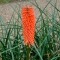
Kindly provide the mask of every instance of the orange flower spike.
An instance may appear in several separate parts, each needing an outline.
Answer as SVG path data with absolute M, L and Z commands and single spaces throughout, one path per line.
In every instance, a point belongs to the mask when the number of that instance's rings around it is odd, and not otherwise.
M 27 7 L 23 7 L 22 10 L 22 27 L 23 33 L 24 43 L 29 46 L 34 44 L 34 38 L 35 26 L 35 19 L 33 7 L 27 6 L 29 7 L 25 6 Z

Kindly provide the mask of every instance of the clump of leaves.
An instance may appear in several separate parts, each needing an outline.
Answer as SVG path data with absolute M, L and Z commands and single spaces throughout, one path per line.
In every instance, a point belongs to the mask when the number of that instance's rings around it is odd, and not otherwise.
M 56 5 L 57 1 L 54 6 L 51 2 L 53 0 L 48 1 L 46 0 L 47 2 L 46 6 L 42 9 L 43 8 L 39 7 L 38 2 L 37 4 L 36 0 L 34 0 L 34 2 L 29 1 L 32 5 L 33 7 L 33 5 L 39 10 L 39 14 L 41 14 L 37 17 L 36 22 L 36 27 L 35 31 L 34 44 L 33 46 L 30 46 L 30 60 L 60 60 L 60 14 L 59 16 L 60 11 L 57 7 Z M 4 22 L 1 16 L 0 17 L 0 55 L 2 59 L 3 60 L 26 60 L 26 47 L 23 43 L 22 32 L 21 34 L 22 30 L 22 27 L 20 21 L 21 23 L 20 8 L 19 8 L 17 12 L 16 9 L 10 5 L 9 4 L 7 5 L 11 6 L 15 13 L 17 14 L 18 18 L 17 18 L 13 15 L 15 15 L 14 12 L 9 22 L 4 23 Z M 48 5 L 51 5 L 51 12 L 48 12 L 46 9 Z M 17 5 L 20 7 L 20 6 L 18 3 Z

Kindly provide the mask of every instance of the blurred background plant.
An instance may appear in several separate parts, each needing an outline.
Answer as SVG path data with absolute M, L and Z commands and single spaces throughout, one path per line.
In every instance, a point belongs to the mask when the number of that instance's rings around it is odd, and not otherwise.
M 0 0 L 0 4 L 1 3 L 5 2 L 4 0 Z M 5 0 L 8 2 L 12 1 L 10 0 Z
M 34 2 L 29 1 L 31 0 L 27 0 L 28 2 L 32 4 L 32 6 L 34 6 L 38 9 L 39 13 L 39 15 L 36 19 L 36 24 L 35 28 L 36 27 L 35 31 L 35 35 L 34 44 L 33 46 L 30 46 L 30 60 L 60 60 L 60 11 L 58 7 L 57 9 L 57 1 L 59 0 L 55 0 L 55 2 L 53 6 L 52 0 L 45 0 L 48 2 L 44 8 L 42 10 L 41 8 L 36 1 L 37 0 L 34 0 Z M 0 16 L 0 56 L 2 59 L 3 60 L 26 60 L 26 47 L 23 43 L 22 32 L 21 19 L 20 8 L 16 11 L 15 8 L 14 9 L 7 1 L 7 4 L 11 7 L 12 7 L 12 8 L 17 15 L 17 17 L 16 19 L 14 12 L 12 15 L 10 20 L 8 20 L 10 21 L 5 23 L 3 19 L 2 20 L 2 16 Z M 50 4 L 51 8 L 50 7 L 51 11 L 49 13 L 46 9 L 49 4 Z M 17 5 L 20 7 L 20 5 L 18 3 Z

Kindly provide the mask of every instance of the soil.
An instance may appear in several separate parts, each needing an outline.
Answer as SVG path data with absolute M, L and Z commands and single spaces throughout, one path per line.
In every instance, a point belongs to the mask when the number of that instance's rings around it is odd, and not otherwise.
M 13 0 L 13 2 L 10 2 L 8 5 L 7 3 L 2 3 L 2 4 L 0 4 L 0 14 L 2 17 L 5 23 L 6 22 L 9 21 L 14 11 L 13 8 L 17 11 L 17 8 L 16 7 L 18 7 L 19 8 L 20 7 L 21 8 L 22 6 L 26 6 L 26 5 L 33 5 L 25 0 L 20 0 L 21 1 Z M 47 5 L 48 2 L 46 0 L 36 0 L 41 9 L 43 9 Z M 39 16 L 39 12 L 38 9 L 37 10 L 35 6 L 33 6 L 34 7 L 35 15 L 36 15 L 36 18 Z M 49 4 L 46 9 L 49 12 L 51 12 L 51 5 Z M 59 7 L 60 5 L 59 3 L 60 3 L 60 0 L 57 0 L 57 8 L 60 9 L 60 7 Z M 53 2 L 52 2 L 54 6 L 55 0 L 52 0 Z M 34 0 L 31 0 L 31 2 L 33 2 L 34 3 Z M 15 13 L 16 17 L 18 16 Z M 18 3 L 20 6 L 17 5 Z M 48 1 L 50 1 L 48 0 Z M 10 6 L 10 5 L 12 5 Z M 11 6 L 13 6 L 11 7 Z M 14 7 L 12 8 L 12 7 Z M 16 9 L 15 8 L 16 8 Z M 21 9 L 20 9 L 21 10 Z M 19 13 L 20 13 L 20 12 Z

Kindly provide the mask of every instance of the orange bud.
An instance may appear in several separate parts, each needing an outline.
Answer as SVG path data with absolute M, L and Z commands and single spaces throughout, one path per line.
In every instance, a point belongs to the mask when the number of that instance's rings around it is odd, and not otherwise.
M 35 19 L 33 7 L 29 6 L 24 7 L 22 9 L 22 14 L 21 12 L 22 16 L 22 29 L 23 33 L 24 43 L 25 44 L 29 46 L 33 44 L 34 44 L 34 38 L 35 26 Z

